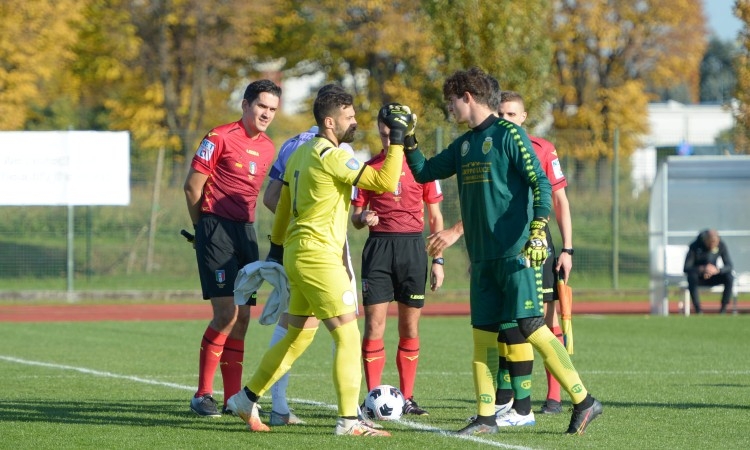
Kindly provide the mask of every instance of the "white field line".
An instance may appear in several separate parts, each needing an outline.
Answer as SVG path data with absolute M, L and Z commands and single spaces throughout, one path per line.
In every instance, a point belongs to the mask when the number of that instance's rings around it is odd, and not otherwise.
M 119 374 L 80 367 L 37 361 L 27 360 L 10 356 L 0 355 L 0 360 L 18 364 L 61 370 L 66 370 L 99 377 L 119 379 L 140 383 L 161 386 L 188 391 L 194 391 L 196 387 L 148 379 L 140 377 Z M 429 426 L 419 423 L 404 420 L 400 420 L 399 423 L 408 427 L 420 430 L 433 432 L 445 437 L 464 440 L 500 448 L 519 450 L 533 450 L 528 447 L 507 444 L 474 436 L 468 436 L 458 435 L 453 432 Z M 337 409 L 336 405 L 305 399 L 291 398 L 289 402 L 318 406 L 333 410 Z

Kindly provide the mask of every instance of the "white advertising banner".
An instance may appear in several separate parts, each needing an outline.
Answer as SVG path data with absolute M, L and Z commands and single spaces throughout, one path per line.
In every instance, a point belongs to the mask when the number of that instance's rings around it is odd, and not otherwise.
M 70 131 L 14 131 L 0 133 L 0 205 L 128 205 L 130 201 L 130 149 L 129 132 Z

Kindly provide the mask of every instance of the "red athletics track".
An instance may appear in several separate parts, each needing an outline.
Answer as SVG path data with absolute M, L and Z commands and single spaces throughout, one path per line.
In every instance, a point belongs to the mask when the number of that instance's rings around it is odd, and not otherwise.
M 71 321 L 96 321 L 153 320 L 211 320 L 211 312 L 208 302 L 202 303 L 188 303 L 144 304 L 123 303 L 101 304 L 8 305 L 0 305 L 0 322 L 48 322 Z M 574 302 L 574 314 L 650 314 L 649 302 L 611 302 Z M 425 306 L 423 310 L 423 316 L 446 316 L 469 315 L 468 303 L 432 303 Z M 252 315 L 257 318 L 263 305 L 252 308 Z M 675 301 L 670 306 L 670 314 L 679 314 Z M 707 312 L 719 306 L 706 302 Z M 395 315 L 396 305 L 392 303 L 388 315 Z

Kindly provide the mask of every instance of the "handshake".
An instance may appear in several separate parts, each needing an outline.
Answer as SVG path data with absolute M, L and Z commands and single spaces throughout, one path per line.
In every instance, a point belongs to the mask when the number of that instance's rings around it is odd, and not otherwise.
M 398 103 L 389 103 L 381 108 L 379 112 L 379 121 L 383 122 L 390 129 L 389 138 L 391 145 L 404 145 L 404 151 L 410 151 L 416 150 L 417 144 L 415 133 L 417 118 L 416 114 L 412 113 L 409 107 Z

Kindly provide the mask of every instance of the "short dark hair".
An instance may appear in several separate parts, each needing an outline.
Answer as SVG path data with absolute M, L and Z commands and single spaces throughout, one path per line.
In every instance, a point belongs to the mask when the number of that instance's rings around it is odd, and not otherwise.
M 446 101 L 452 96 L 461 97 L 465 92 L 469 92 L 474 98 L 477 103 L 484 104 L 489 106 L 496 101 L 493 100 L 499 87 L 499 83 L 494 87 L 491 77 L 478 67 L 473 67 L 467 70 L 461 70 L 457 71 L 445 80 L 443 87 L 443 94 Z
M 323 129 L 325 118 L 333 116 L 337 110 L 343 106 L 349 106 L 353 105 L 353 96 L 340 87 L 336 88 L 326 85 L 320 89 L 313 105 L 313 112 L 317 125 Z
M 267 79 L 261 79 L 251 83 L 247 86 L 242 99 L 244 99 L 251 103 L 259 97 L 261 93 L 266 92 L 280 98 L 282 93 L 282 89 L 272 81 Z
M 524 106 L 524 101 L 522 96 L 518 92 L 512 91 L 502 91 L 500 98 L 501 98 L 501 103 L 510 102 L 517 102 Z

